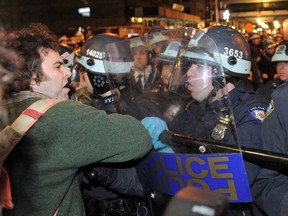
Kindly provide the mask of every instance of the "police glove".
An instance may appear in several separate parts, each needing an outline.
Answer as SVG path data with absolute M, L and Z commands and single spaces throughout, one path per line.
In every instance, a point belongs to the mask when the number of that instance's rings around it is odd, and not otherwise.
M 152 139 L 152 142 L 155 143 L 159 140 L 159 137 L 161 133 L 165 130 L 169 130 L 168 129 L 166 122 L 161 119 L 157 117 L 147 117 L 142 120 L 141 121 L 141 122 L 144 126 L 148 132 Z
M 159 140 L 159 137 L 161 133 L 165 130 L 168 130 L 168 126 L 167 126 L 166 122 L 161 119 L 157 117 L 147 117 L 142 120 L 141 121 L 141 122 L 148 132 L 152 139 L 152 144 L 155 150 L 159 151 L 160 152 L 173 153 L 174 151 L 168 146 L 164 143 Z
M 159 140 L 154 144 L 153 143 L 153 148 L 159 152 L 170 153 L 174 153 L 174 150 L 170 147 L 166 145 L 166 144 Z

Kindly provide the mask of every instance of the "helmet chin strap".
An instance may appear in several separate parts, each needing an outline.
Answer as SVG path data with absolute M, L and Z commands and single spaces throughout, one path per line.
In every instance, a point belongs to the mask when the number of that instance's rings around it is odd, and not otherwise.
M 229 75 L 225 75 L 225 78 L 227 83 L 231 83 L 235 85 L 236 84 L 240 82 L 241 80 L 242 79 L 238 77 L 234 77 Z
M 213 100 L 217 94 L 218 91 L 219 90 L 214 87 L 210 92 L 207 97 L 207 98 L 202 101 L 201 103 L 204 105 L 210 104 Z

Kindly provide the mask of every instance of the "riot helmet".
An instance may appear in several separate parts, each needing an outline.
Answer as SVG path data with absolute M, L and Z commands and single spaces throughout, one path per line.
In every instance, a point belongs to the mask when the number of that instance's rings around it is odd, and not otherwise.
M 139 69 L 143 69 L 149 65 L 150 63 L 151 65 L 151 52 L 145 41 L 145 38 L 141 37 L 135 37 L 128 40 L 129 42 L 130 47 L 132 50 L 134 58 L 134 67 Z
M 104 48 L 105 57 L 104 58 L 104 66 L 107 77 L 111 83 L 114 85 L 109 87 L 116 88 L 120 90 L 121 90 L 127 86 L 128 84 L 129 78 L 132 72 L 132 68 L 134 63 L 133 54 L 129 44 L 128 40 L 122 39 L 122 40 L 112 43 L 106 44 Z
M 199 102 L 206 101 L 209 103 L 218 93 L 219 90 L 224 88 L 226 84 L 222 67 L 220 55 L 218 51 L 218 48 L 213 39 L 208 36 L 205 32 L 199 30 L 193 37 L 189 42 L 187 46 L 183 47 L 179 52 L 179 54 L 175 64 L 175 68 L 172 75 L 170 84 L 169 88 L 171 91 L 175 91 L 179 94 L 186 97 L 191 97 Z
M 167 34 L 169 32 L 165 31 L 160 31 L 162 32 L 155 32 L 154 34 L 150 35 L 149 41 L 150 47 L 151 45 L 152 54 L 154 57 L 158 57 L 159 54 L 162 47 L 165 43 L 165 42 L 169 40 L 169 38 Z
M 61 45 L 68 46 L 70 39 L 65 35 L 61 36 L 58 40 L 59 44 Z
M 129 40 L 129 44 L 131 48 L 132 49 L 136 48 L 140 48 L 142 47 L 147 50 L 148 50 L 147 43 L 145 42 L 143 37 L 141 37 L 137 36 L 137 37 L 130 38 Z
M 74 69 L 73 71 L 73 63 L 75 58 L 75 54 L 74 49 L 66 45 L 60 44 L 58 50 L 59 53 L 62 59 L 64 64 L 63 64 L 65 68 L 66 68 L 71 71 L 71 77 L 69 77 L 69 85 L 66 86 L 70 88 L 68 95 L 70 99 L 75 92 L 75 87 L 74 87 L 72 82 L 70 81 L 74 81 L 77 75 L 77 73 Z
M 155 80 L 157 85 L 166 86 L 168 86 L 171 74 L 180 48 L 187 45 L 188 41 L 178 39 L 167 42 L 168 43 L 164 44 L 160 51 L 158 60 L 157 71 L 157 76 Z
M 158 45 L 160 44 L 158 43 L 162 43 L 168 40 L 169 38 L 165 33 L 167 32 L 165 31 L 158 31 L 160 32 L 156 32 L 152 34 L 152 39 L 150 40 L 150 44 L 152 48 L 153 48 Z
M 274 55 L 272 57 L 271 62 L 277 63 L 278 62 L 288 62 L 288 42 L 287 40 L 283 40 L 285 41 L 280 42 L 275 51 Z
M 72 67 L 74 60 L 75 55 L 74 51 L 71 47 L 64 45 L 59 45 L 59 53 L 62 59 L 63 59 L 64 65 L 66 68 L 70 69 Z
M 185 77 L 185 88 L 191 92 L 191 96 L 196 100 L 200 102 L 207 99 L 210 95 L 206 96 L 205 90 L 208 93 L 213 92 L 212 97 L 214 97 L 219 89 L 223 88 L 225 84 L 223 81 L 224 78 L 220 76 L 219 79 L 219 74 L 220 62 L 214 57 L 212 53 L 205 49 L 197 47 L 189 49 L 182 55 L 181 63 L 187 71 Z
M 283 39 L 283 35 L 279 33 L 277 33 L 274 37 L 274 41 L 279 42 L 281 42 Z
M 279 79 L 282 81 L 287 81 L 288 79 L 287 69 L 288 61 L 288 41 L 286 40 L 282 40 L 284 41 L 278 42 L 278 46 L 277 46 L 274 54 L 272 57 L 271 62 L 274 63 L 275 68 Z
M 235 29 L 225 26 L 212 26 L 204 29 L 205 35 L 207 35 L 214 41 L 217 46 L 218 50 L 220 54 L 221 61 L 225 74 L 234 77 L 238 77 L 247 76 L 250 74 L 251 64 L 251 54 L 250 47 L 247 41 L 243 35 Z M 205 40 L 203 40 L 202 43 L 205 43 Z M 200 39 L 199 43 L 201 43 L 201 39 Z
M 182 46 L 182 41 L 178 40 L 174 40 L 165 44 L 161 49 L 159 55 L 159 62 L 161 62 L 169 64 L 174 64 L 175 61 L 179 50 L 180 46 Z
M 104 68 L 104 60 L 109 52 L 120 52 L 118 56 L 121 59 L 121 55 L 125 58 L 125 48 L 121 47 L 115 47 L 111 46 L 110 50 L 105 50 L 104 52 L 104 47 L 109 44 L 117 44 L 116 42 L 125 40 L 120 37 L 113 34 L 109 34 L 105 33 L 106 34 L 100 34 L 93 37 L 87 40 L 79 52 L 76 56 L 76 61 L 75 61 L 77 69 L 82 72 L 86 72 L 93 89 L 93 94 L 96 96 L 103 94 L 109 91 L 110 89 L 109 83 L 107 79 L 107 74 L 108 70 L 112 68 Z M 116 69 L 120 70 L 123 68 L 119 64 Z M 131 50 L 127 44 L 126 50 Z
M 249 38 L 250 42 L 252 40 L 259 39 L 260 41 L 260 35 L 257 33 L 252 33 Z
M 152 57 L 152 52 L 146 37 L 135 37 L 128 40 L 133 54 L 134 64 L 132 68 L 131 69 L 131 84 L 135 86 L 134 87 L 140 91 L 147 91 L 151 90 L 152 86 L 151 84 L 151 80 L 153 76 Z

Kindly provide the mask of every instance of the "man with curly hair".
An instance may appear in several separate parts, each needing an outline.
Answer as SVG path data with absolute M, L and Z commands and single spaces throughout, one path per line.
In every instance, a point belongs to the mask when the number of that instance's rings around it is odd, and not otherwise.
M 5 164 L 10 174 L 14 208 L 10 210 L 4 210 L 4 215 L 28 215 L 32 216 L 47 215 L 85 215 L 83 201 L 80 190 L 77 172 L 82 167 L 94 163 L 120 163 L 139 159 L 146 155 L 151 149 L 150 137 L 141 123 L 132 117 L 127 115 L 114 114 L 108 115 L 104 112 L 72 100 L 64 100 L 51 107 L 34 125 L 21 140 L 6 159 Z M 20 92 L 15 93 L 15 97 L 3 106 L 8 109 L 10 123 L 14 121 L 20 113 L 36 101 L 47 98 L 67 99 L 69 90 L 68 85 L 71 72 L 64 67 L 62 59 L 58 52 L 58 42 L 54 34 L 44 25 L 40 23 L 34 23 L 29 26 L 8 35 L 4 41 L 6 47 L 13 50 L 22 58 L 24 63 L 16 75 L 16 79 L 20 83 Z

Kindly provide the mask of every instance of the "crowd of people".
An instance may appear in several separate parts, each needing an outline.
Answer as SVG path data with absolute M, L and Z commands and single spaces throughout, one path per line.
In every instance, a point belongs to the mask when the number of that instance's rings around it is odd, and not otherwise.
M 239 148 L 243 147 L 287 154 L 287 122 L 285 113 L 288 72 L 288 41 L 251 34 L 246 40 L 243 34 L 227 26 L 214 26 L 203 29 L 181 28 L 173 30 L 160 30 L 146 35 L 125 39 L 110 33 L 106 33 L 94 35 L 92 29 L 88 28 L 85 36 L 79 31 L 77 35 L 77 43 L 70 44 L 71 39 L 66 36 L 58 37 L 43 23 L 33 23 L 17 31 L 1 33 L 0 61 L 1 142 L 7 149 L 1 148 L 1 183 L 3 187 L 3 173 L 9 173 L 13 199 L 13 205 L 9 207 L 3 204 L 4 196 L 1 192 L 1 207 L 4 215 L 117 215 L 162 216 L 171 198 L 156 191 L 151 191 L 138 165 L 152 150 L 168 154 L 200 154 L 191 146 L 176 145 L 172 138 L 161 139 L 161 134 L 166 131 L 233 146 Z M 248 159 L 244 162 L 253 202 L 246 205 L 232 205 L 218 215 L 285 216 L 288 209 L 288 172 L 282 165 Z M 29 117 L 35 117 L 35 110 L 31 110 L 31 105 L 40 100 L 46 99 L 57 98 L 57 103 L 48 109 L 27 132 L 15 147 L 9 147 L 15 142 L 7 132 L 3 133 L 5 127 L 12 124 L 22 112 Z
M 275 66 L 271 59 L 275 52 L 276 48 L 281 41 L 283 41 L 283 37 L 281 34 L 277 34 L 273 37 L 266 32 L 263 32 L 261 36 L 259 33 L 253 33 L 249 35 L 247 39 L 251 50 L 252 64 L 251 70 L 250 81 L 254 90 L 256 91 L 263 87 L 265 84 L 271 80 L 275 79 L 279 76 L 276 71 Z M 269 94 L 268 97 L 269 99 Z
M 265 85 L 264 89 L 269 88 L 265 84 L 270 81 L 279 78 L 274 65 L 271 61 L 272 56 L 274 55 L 275 49 L 282 40 L 283 42 L 283 36 L 281 33 L 273 34 L 268 33 L 265 29 L 261 34 L 252 32 L 243 34 L 248 42 L 251 52 L 251 61 L 252 59 L 251 69 L 248 80 L 249 80 L 249 83 L 254 90 L 257 91 Z M 69 47 L 74 50 L 79 50 L 86 40 L 94 36 L 95 32 L 92 27 L 88 26 L 85 30 L 83 29 L 76 32 L 74 36 L 69 37 L 65 35 L 59 37 L 58 42 L 62 45 Z M 166 28 L 155 28 L 156 32 L 164 30 Z M 153 51 L 158 50 L 153 48 L 153 49 L 152 55 L 158 53 Z M 139 46 L 135 40 L 135 44 L 131 46 Z M 155 61 L 153 65 L 158 65 Z M 162 39 L 165 41 L 165 35 Z M 260 90 L 260 94 L 262 94 L 262 90 Z M 153 58 L 157 61 L 158 58 Z M 138 43 L 144 43 L 139 41 L 138 41 Z M 139 56 L 134 58 L 140 58 Z M 135 63 L 137 69 L 137 63 Z M 135 37 L 140 37 L 140 35 Z M 264 92 L 264 96 L 266 96 Z M 269 97 L 269 93 L 267 96 Z M 153 43 L 153 41 L 150 42 Z M 150 45 L 153 46 L 153 44 Z

